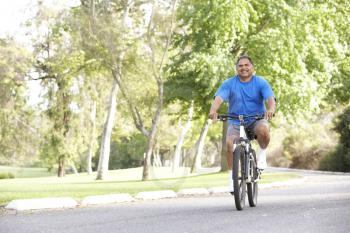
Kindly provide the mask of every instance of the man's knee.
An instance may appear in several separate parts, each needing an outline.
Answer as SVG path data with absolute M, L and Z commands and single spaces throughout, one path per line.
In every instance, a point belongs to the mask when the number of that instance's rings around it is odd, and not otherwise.
M 257 125 L 255 129 L 255 134 L 257 137 L 258 142 L 260 146 L 264 149 L 268 146 L 270 139 L 269 127 L 268 124 L 262 123 L 258 125 Z
M 255 134 L 258 136 L 265 137 L 269 137 L 269 126 L 267 124 L 263 123 L 259 124 L 258 124 L 255 129 Z
M 257 136 L 258 138 L 260 137 L 266 140 L 269 139 L 270 136 L 269 131 L 268 129 L 263 129 L 257 132 Z

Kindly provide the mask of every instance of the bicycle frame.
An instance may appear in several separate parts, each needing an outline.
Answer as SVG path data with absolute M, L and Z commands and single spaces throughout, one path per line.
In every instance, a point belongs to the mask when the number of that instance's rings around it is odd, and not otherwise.
M 244 117 L 241 115 L 239 115 L 238 118 L 240 122 L 240 127 L 239 125 L 240 133 L 240 140 L 239 142 L 242 147 L 242 149 L 243 147 L 245 152 L 244 155 L 244 165 L 243 169 L 244 179 L 245 179 L 247 183 L 249 183 L 253 181 L 253 177 L 254 175 L 252 169 L 249 169 L 251 165 L 252 159 L 253 161 L 251 150 L 251 143 L 247 136 L 246 129 L 245 131 L 244 124 Z
M 255 120 L 264 119 L 263 115 L 245 116 L 242 115 L 238 116 L 223 115 L 219 115 L 218 119 L 222 121 L 226 121 L 228 119 L 235 119 L 239 120 L 239 140 L 238 144 L 236 148 L 233 152 L 232 172 L 232 177 L 234 189 L 233 196 L 234 194 L 236 209 L 241 211 L 245 205 L 245 200 L 246 192 L 248 195 L 248 199 L 250 207 L 255 207 L 257 203 L 258 189 L 258 182 L 260 175 L 260 170 L 257 168 L 255 152 L 252 147 L 251 142 L 255 138 L 247 132 L 244 126 L 244 120 L 247 118 L 254 118 Z
M 248 118 L 257 120 L 264 119 L 264 115 L 246 115 L 248 116 L 240 115 L 236 116 L 226 115 L 220 115 L 218 116 L 219 120 L 220 120 L 224 121 L 228 119 L 238 119 L 240 123 L 239 126 L 239 133 L 240 137 L 238 145 L 240 145 L 243 149 L 244 147 L 244 167 L 242 168 L 243 172 L 244 178 L 248 184 L 249 183 L 255 181 L 254 173 L 253 169 L 249 169 L 251 166 L 252 161 L 253 163 L 254 157 L 253 159 L 251 140 L 247 137 L 247 133 L 244 126 L 244 119 Z

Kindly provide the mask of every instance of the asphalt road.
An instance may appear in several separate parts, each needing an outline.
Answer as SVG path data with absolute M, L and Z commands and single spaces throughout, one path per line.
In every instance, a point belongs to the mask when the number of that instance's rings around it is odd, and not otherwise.
M 109 233 L 113 232 L 128 233 L 152 233 L 156 232 L 167 233 L 190 233 L 253 232 L 286 233 L 292 232 L 301 233 L 350 233 L 350 176 L 313 174 L 303 174 L 307 176 L 304 183 L 293 187 L 283 187 L 260 190 L 257 207 L 253 208 L 246 206 L 243 211 L 237 211 L 234 206 L 233 196 L 224 194 L 212 196 L 190 197 L 152 201 L 138 201 L 133 203 L 60 210 L 25 212 L 8 212 L 0 216 L 0 233 L 7 233 L 52 233 L 56 232 L 65 233 Z

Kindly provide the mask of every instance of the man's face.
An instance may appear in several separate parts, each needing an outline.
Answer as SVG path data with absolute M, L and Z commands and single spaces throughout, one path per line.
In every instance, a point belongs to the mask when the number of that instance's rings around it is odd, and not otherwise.
M 242 58 L 238 63 L 236 67 L 237 73 L 241 78 L 248 78 L 252 76 L 254 71 L 253 65 L 250 62 L 247 58 Z

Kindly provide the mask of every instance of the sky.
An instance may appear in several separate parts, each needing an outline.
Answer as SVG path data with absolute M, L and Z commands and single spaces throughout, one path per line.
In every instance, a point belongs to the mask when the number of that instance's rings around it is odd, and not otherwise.
M 25 36 L 27 29 L 26 30 L 23 24 L 29 19 L 35 16 L 36 11 L 35 6 L 37 4 L 37 0 L 0 0 L 0 38 L 3 37 L 9 36 L 13 37 L 17 41 L 25 45 L 31 46 L 30 45 L 28 40 Z M 40 100 L 41 89 L 39 81 L 30 81 L 27 83 L 29 88 L 27 93 L 29 102 L 32 105 L 36 105 Z M 44 4 L 49 6 L 61 8 L 67 6 L 74 4 L 77 5 L 79 2 L 79 0 L 42 0 Z
M 24 36 L 25 30 L 23 26 L 26 20 L 30 18 L 35 16 L 35 10 L 36 12 L 35 6 L 38 0 L 0 0 L 0 37 L 7 36 L 5 35 L 10 35 L 16 38 L 19 42 L 24 42 Z M 79 4 L 79 0 L 41 0 L 44 4 L 50 6 L 60 8 L 67 6 Z
M 30 17 L 30 6 L 33 2 L 34 1 L 26 0 L 1 0 L 0 3 L 0 36 L 4 36 L 8 34 L 15 36 L 15 35 L 20 33 L 21 29 L 20 28 L 20 24 Z

